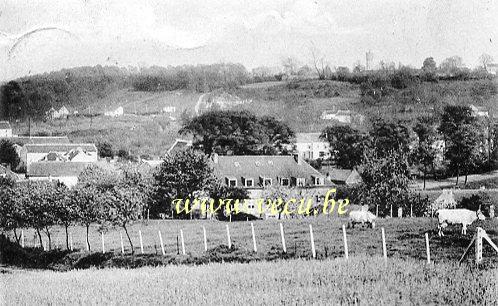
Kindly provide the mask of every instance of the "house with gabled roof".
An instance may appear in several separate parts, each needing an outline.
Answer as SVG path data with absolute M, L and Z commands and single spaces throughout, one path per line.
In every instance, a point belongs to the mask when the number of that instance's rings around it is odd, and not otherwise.
M 354 169 L 341 169 L 327 166 L 323 166 L 320 170 L 321 173 L 325 175 L 332 182 L 338 185 L 352 185 L 361 183 L 362 181 L 361 175 Z
M 5 137 L 5 138 L 9 138 L 12 137 L 12 129 L 10 123 L 7 121 L 0 121 L 0 138 Z
M 175 141 L 167 151 L 167 154 L 173 154 L 184 149 L 192 146 L 192 141 L 190 140 L 179 139 L 175 139 Z
M 79 174 L 91 163 L 81 162 L 75 162 L 53 161 L 43 161 L 41 162 L 37 162 L 31 163 L 27 171 L 26 176 L 27 180 L 38 181 L 58 181 L 64 184 L 69 188 L 73 187 L 77 184 Z
M 97 150 L 96 146 L 92 143 L 77 144 L 71 143 L 65 144 L 28 144 L 24 145 L 21 155 L 21 161 L 25 163 L 27 171 L 32 163 L 42 161 L 47 155 L 52 154 L 59 154 L 63 156 L 66 161 L 69 157 L 73 156 L 74 160 L 74 152 L 79 153 L 84 153 L 84 155 L 80 154 L 75 161 L 82 162 L 89 162 L 87 163 L 97 162 L 98 158 Z M 69 152 L 74 151 L 73 154 Z M 84 156 L 84 160 L 82 157 Z
M 246 189 L 250 197 L 249 207 L 250 213 L 258 216 L 259 212 L 255 204 L 254 200 L 262 198 L 266 189 L 272 186 L 295 188 L 297 190 L 306 190 L 314 194 L 317 203 L 334 185 L 332 182 L 297 155 L 277 155 L 273 156 L 255 155 L 240 155 L 220 156 L 216 154 L 212 154 L 211 158 L 215 175 L 224 185 L 235 187 L 240 187 Z
M 304 159 L 315 160 L 320 158 L 325 159 L 330 158 L 330 145 L 327 141 L 320 139 L 320 133 L 296 133 L 296 140 L 294 144 L 294 150 L 298 153 L 300 157 Z

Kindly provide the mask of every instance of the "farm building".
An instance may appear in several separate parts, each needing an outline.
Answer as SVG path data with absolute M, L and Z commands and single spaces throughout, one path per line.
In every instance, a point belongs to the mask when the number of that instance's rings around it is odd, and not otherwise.
M 476 106 L 472 104 L 469 107 L 471 108 L 473 116 L 476 117 L 489 117 L 489 113 L 487 109 L 483 107 Z
M 298 153 L 301 158 L 315 160 L 319 158 L 325 159 L 330 157 L 330 146 L 328 142 L 323 140 L 319 138 L 320 133 L 296 133 L 296 140 L 294 146 L 294 150 Z
M 62 106 L 59 110 L 55 110 L 53 107 L 49 109 L 46 113 L 46 119 L 50 120 L 61 119 L 65 119 L 68 117 L 69 113 L 68 109 L 64 106 Z
M 438 210 L 438 209 L 442 209 L 455 208 L 457 204 L 453 192 L 453 190 L 449 189 L 444 189 L 440 195 L 432 204 L 430 208 L 432 214 Z
M 188 140 L 180 139 L 176 139 L 175 141 L 167 151 L 167 154 L 173 154 L 178 151 L 180 151 L 188 147 L 191 147 L 192 145 L 192 141 Z
M 258 199 L 264 196 L 264 190 L 272 186 L 277 187 L 285 187 L 294 188 L 299 191 L 305 191 L 311 194 L 315 197 L 315 201 L 319 202 L 322 196 L 324 196 L 333 184 L 329 181 L 320 173 L 296 154 L 293 156 L 253 156 L 249 155 L 239 156 L 219 156 L 215 154 L 211 155 L 215 176 L 228 186 L 245 188 L 248 192 L 250 197 L 248 208 L 253 215 L 260 216 L 254 200 Z
M 0 121 L 0 138 L 5 137 L 5 138 L 9 138 L 12 137 L 12 129 L 10 123 L 7 121 Z
M 119 106 L 118 108 L 112 111 L 106 111 L 104 114 L 104 116 L 114 117 L 118 117 L 123 115 L 124 114 L 124 110 L 123 107 Z
M 342 123 L 348 124 L 355 123 L 361 124 L 365 121 L 363 120 L 365 119 L 363 115 L 352 112 L 354 111 L 348 110 L 339 110 L 335 111 L 331 110 L 326 110 L 322 112 L 321 119 L 324 120 L 335 120 Z
M 44 160 L 50 153 L 50 157 L 58 161 L 59 155 L 62 160 L 92 163 L 97 161 L 98 158 L 96 145 L 92 144 L 77 144 L 70 143 L 66 144 L 27 144 L 23 147 L 21 155 L 21 161 L 25 163 L 27 170 L 29 170 L 31 163 L 38 162 Z
M 42 162 L 36 162 L 32 163 L 28 169 L 26 176 L 28 180 L 37 181 L 58 181 L 64 184 L 69 188 L 74 187 L 77 183 L 79 174 L 91 163 L 79 162 L 72 162 L 50 161 L 44 161 Z
M 328 166 L 323 166 L 319 171 L 326 176 L 329 180 L 336 184 L 341 185 L 352 185 L 357 184 L 362 182 L 360 174 L 354 169 L 341 169 L 335 168 Z
M 175 113 L 176 111 L 176 107 L 172 106 L 167 106 L 163 108 L 162 111 L 164 113 Z

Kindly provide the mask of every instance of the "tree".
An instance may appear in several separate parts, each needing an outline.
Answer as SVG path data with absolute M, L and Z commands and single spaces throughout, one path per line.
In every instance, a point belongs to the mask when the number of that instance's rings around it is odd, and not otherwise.
M 446 151 L 445 156 L 450 162 L 450 166 L 456 173 L 457 178 L 456 183 L 457 185 L 462 167 L 465 172 L 466 182 L 468 172 L 475 161 L 476 151 L 478 147 L 480 136 L 476 128 L 477 120 L 473 115 L 472 111 L 469 106 L 453 105 L 448 105 L 444 107 L 439 130 L 444 136 Z
M 183 125 L 180 134 L 190 134 L 194 136 L 193 144 L 194 148 L 201 149 L 204 153 L 209 154 L 215 152 L 222 154 L 232 153 L 238 155 L 257 154 L 275 154 L 283 152 L 283 145 L 290 143 L 294 133 L 286 124 L 268 116 L 259 118 L 247 111 L 211 111 L 194 118 Z
M 71 201 L 71 206 L 74 206 L 78 213 L 77 221 L 86 227 L 86 241 L 88 250 L 91 250 L 91 247 L 89 239 L 89 228 L 92 223 L 101 221 L 103 217 L 105 210 L 103 206 L 103 202 L 101 199 L 101 193 L 103 192 L 94 186 L 90 185 L 84 186 L 78 186 L 72 190 L 69 195 L 68 201 Z
M 112 158 L 114 156 L 114 152 L 110 143 L 106 142 L 98 142 L 97 145 L 98 150 L 99 154 L 100 157 L 104 158 L 108 157 Z
M 482 67 L 486 70 L 488 65 L 494 62 L 494 60 L 492 56 L 488 54 L 484 53 L 479 57 L 479 59 L 478 60 Z
M 230 200 L 229 212 L 226 211 L 225 207 L 220 207 L 220 209 L 216 211 L 217 217 L 220 220 L 225 220 L 230 219 L 231 221 L 233 217 L 234 205 L 236 201 L 241 201 L 250 198 L 247 190 L 240 187 L 236 187 L 228 186 L 220 182 L 216 182 L 209 193 L 211 200 L 213 200 L 216 205 L 216 203 L 220 204 L 220 201 L 225 201 Z M 240 219 L 245 220 L 243 217 Z
M 130 223 L 139 219 L 143 210 L 145 202 L 145 195 L 139 188 L 126 185 L 122 185 L 116 186 L 102 193 L 101 198 L 103 202 L 103 207 L 105 207 L 105 212 L 104 219 L 113 225 L 122 227 L 126 234 L 131 248 L 132 254 L 134 254 L 134 249 L 132 241 L 128 232 L 127 227 Z
M 58 204 L 55 210 L 57 223 L 63 225 L 65 229 L 66 243 L 66 247 L 68 251 L 70 249 L 69 242 L 69 227 L 78 220 L 79 215 L 79 211 L 77 203 L 71 199 L 71 195 L 69 190 L 66 186 L 61 184 L 55 191 L 55 193 Z
M 363 205 L 378 206 L 380 215 L 387 215 L 391 209 L 396 208 L 407 202 L 410 196 L 409 187 L 410 178 L 409 177 L 409 165 L 407 155 L 401 151 L 397 151 L 391 150 L 382 156 L 378 156 L 375 151 L 366 151 L 362 173 L 361 174 L 363 182 L 359 188 L 360 192 L 360 201 Z
M 154 203 L 160 207 L 155 210 L 162 211 L 167 211 L 174 210 L 172 200 L 176 199 L 191 200 L 195 197 L 202 194 L 208 194 L 212 187 L 212 185 L 215 180 L 211 163 L 208 156 L 200 152 L 190 149 L 178 151 L 171 155 L 167 155 L 157 171 L 154 175 Z M 177 215 L 185 219 L 189 215 Z
M 436 72 L 437 68 L 436 62 L 435 61 L 433 57 L 429 57 L 424 60 L 422 68 L 422 71 L 426 73 L 430 73 L 432 74 Z
M 410 135 L 408 127 L 403 123 L 399 121 L 390 121 L 382 119 L 373 120 L 371 129 L 369 133 L 373 147 L 379 157 L 389 155 L 391 151 L 394 151 L 404 153 L 408 153 L 409 151 Z
M 18 243 L 20 238 L 17 233 L 17 229 L 23 226 L 25 222 L 24 208 L 21 203 L 14 187 L 14 181 L 10 179 L 6 178 L 0 177 L 0 226 L 5 230 L 12 230 L 15 238 Z
M 434 171 L 434 163 L 436 156 L 437 152 L 433 145 L 437 138 L 437 129 L 434 124 L 434 118 L 430 117 L 419 117 L 413 129 L 418 137 L 418 144 L 416 149 L 414 153 L 416 161 L 423 166 L 423 190 L 426 186 L 426 178 L 427 170 L 430 166 Z
M 442 72 L 450 75 L 454 75 L 458 73 L 464 66 L 462 58 L 458 56 L 453 56 L 448 58 L 447 58 L 442 61 L 439 68 Z
M 349 126 L 332 126 L 324 129 L 319 137 L 329 142 L 331 149 L 331 156 L 338 167 L 345 169 L 353 169 L 361 164 L 364 151 L 366 144 L 366 136 Z
M 6 164 L 10 165 L 12 169 L 15 169 L 18 165 L 20 161 L 19 156 L 16 151 L 15 146 L 10 140 L 6 139 L 1 139 L 0 142 L 0 164 Z
M 312 57 L 313 66 L 315 69 L 320 80 L 324 80 L 326 77 L 326 72 L 327 64 L 325 60 L 325 57 L 321 55 L 319 51 L 314 44 L 313 42 L 310 48 L 310 52 Z
M 289 56 L 289 57 L 283 59 L 282 61 L 282 65 L 284 69 L 284 72 L 288 74 L 289 75 L 295 75 L 297 71 L 297 67 L 299 66 L 299 62 L 296 58 L 292 57 Z

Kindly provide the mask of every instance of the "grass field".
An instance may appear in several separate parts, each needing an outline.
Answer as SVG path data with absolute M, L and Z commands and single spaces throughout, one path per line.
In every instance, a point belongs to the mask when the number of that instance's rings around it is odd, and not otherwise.
M 426 259 L 424 234 L 428 232 L 430 236 L 431 257 L 434 262 L 457 262 L 471 240 L 476 225 L 484 228 L 493 240 L 498 244 L 498 219 L 480 221 L 469 227 L 467 236 L 460 235 L 461 227 L 454 226 L 447 229 L 445 237 L 438 237 L 436 219 L 423 218 L 379 219 L 375 229 L 363 228 L 346 229 L 350 255 L 382 255 L 381 227 L 385 228 L 388 257 L 417 259 L 422 261 Z M 161 231 L 167 255 L 175 255 L 181 248 L 181 244 L 176 242 L 180 235 L 180 229 L 183 230 L 187 256 L 200 256 L 204 254 L 203 232 L 202 227 L 206 228 L 209 249 L 228 244 L 225 225 L 229 225 L 232 244 L 243 252 L 252 252 L 253 246 L 250 222 L 227 222 L 195 220 L 191 221 L 167 220 L 151 220 L 147 223 L 136 223 L 128 229 L 134 245 L 136 254 L 140 254 L 139 229 L 142 234 L 145 254 L 161 254 L 158 231 Z M 318 258 L 344 256 L 342 227 L 347 221 L 341 218 L 320 216 L 313 218 L 282 220 L 285 234 L 287 250 L 294 257 L 311 257 L 311 248 L 309 230 L 309 224 L 313 225 L 314 237 Z M 254 221 L 258 254 L 267 254 L 282 251 L 282 247 L 278 220 Z M 105 233 L 105 247 L 107 252 L 121 253 L 120 234 L 123 235 L 126 251 L 131 252 L 123 230 L 114 228 Z M 74 247 L 85 251 L 85 227 L 77 226 L 70 229 L 73 239 Z M 90 241 L 93 252 L 102 252 L 101 236 L 96 225 L 90 229 Z M 57 247 L 65 249 L 65 237 L 63 229 L 55 227 L 52 231 L 52 242 Z M 492 266 L 498 266 L 498 254 L 492 252 L 491 247 L 484 245 L 484 261 Z M 33 246 L 38 243 L 34 230 L 25 230 L 26 246 Z
M 332 259 L 317 261 L 299 259 L 286 261 L 225 264 L 216 263 L 198 266 L 171 266 L 154 268 L 86 270 L 66 272 L 5 270 L 0 276 L 0 304 L 7 305 L 79 304 L 148 305 L 168 304 L 183 305 L 309 305 L 313 304 L 326 305 L 422 305 L 433 304 L 456 305 L 492 305 L 498 300 L 498 270 L 478 270 L 449 263 L 429 264 L 414 260 L 390 259 L 385 263 L 381 257 L 352 257 L 348 262 L 342 259 Z

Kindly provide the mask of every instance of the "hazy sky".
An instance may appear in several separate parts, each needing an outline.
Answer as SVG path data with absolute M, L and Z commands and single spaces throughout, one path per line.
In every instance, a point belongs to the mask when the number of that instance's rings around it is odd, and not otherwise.
M 460 55 L 467 66 L 476 66 L 478 57 L 484 52 L 490 54 L 498 61 L 498 1 L 494 0 L 336 0 L 323 1 L 319 0 L 257 0 L 247 1 L 225 0 L 118 0 L 112 1 L 88 0 L 41 1 L 13 0 L 0 0 L 0 80 L 68 67 L 101 64 L 125 66 L 171 65 L 219 62 L 223 61 L 240 62 L 250 68 L 262 65 L 278 66 L 284 57 L 293 56 L 305 63 L 311 62 L 311 45 L 321 51 L 331 66 L 351 66 L 358 60 L 365 61 L 365 51 L 373 50 L 375 63 L 381 60 L 420 66 L 425 57 L 432 56 L 439 62 L 449 56 Z M 46 29 L 27 35 L 23 35 L 37 29 Z

